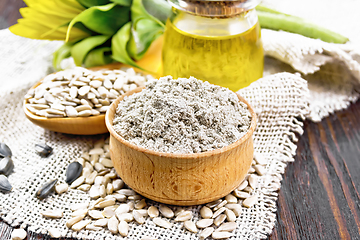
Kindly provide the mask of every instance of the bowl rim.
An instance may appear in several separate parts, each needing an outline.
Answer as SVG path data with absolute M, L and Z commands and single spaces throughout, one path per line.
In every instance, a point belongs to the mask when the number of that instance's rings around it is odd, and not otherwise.
M 234 92 L 237 95 L 238 99 L 246 104 L 250 112 L 251 116 L 251 122 L 248 130 L 243 136 L 233 143 L 224 147 L 217 149 L 209 151 L 198 153 L 173 153 L 161 152 L 153 150 L 148 149 L 131 143 L 126 140 L 122 137 L 114 130 L 113 125 L 113 119 L 114 118 L 110 119 L 110 110 L 114 108 L 114 116 L 119 103 L 122 99 L 135 93 L 140 92 L 146 87 L 144 86 L 142 87 L 138 87 L 119 96 L 110 106 L 106 113 L 105 118 L 105 123 L 110 135 L 123 144 L 128 147 L 134 150 L 141 152 L 145 154 L 179 159 L 200 158 L 208 157 L 222 153 L 227 152 L 237 147 L 252 137 L 253 133 L 255 130 L 257 122 L 257 117 L 255 112 L 251 105 L 241 96 L 238 93 Z

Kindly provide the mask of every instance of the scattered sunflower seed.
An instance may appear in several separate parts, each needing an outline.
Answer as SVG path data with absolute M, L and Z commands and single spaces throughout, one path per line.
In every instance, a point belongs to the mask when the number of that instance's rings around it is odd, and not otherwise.
M 26 238 L 27 234 L 27 233 L 24 229 L 20 228 L 18 229 L 14 229 L 12 233 L 11 234 L 11 240 L 22 240 Z
M 70 184 L 74 182 L 82 173 L 83 168 L 82 164 L 76 161 L 71 163 L 70 163 L 67 168 L 66 173 L 66 183 Z
M 35 144 L 35 150 L 40 156 L 44 157 L 48 157 L 52 152 L 53 151 L 52 147 L 48 146 L 49 145 L 38 143 L 40 144 Z
M 189 220 L 184 222 L 184 226 L 187 230 L 191 232 L 196 233 L 198 232 L 198 228 L 197 228 L 195 223 Z
M 200 240 L 206 239 L 208 237 L 214 232 L 214 228 L 212 227 L 208 227 L 203 230 L 201 232 L 199 236 Z
M 6 175 L 7 176 L 13 171 L 14 165 L 14 164 L 10 156 L 7 156 L 3 158 L 0 158 L 0 174 Z
M 40 188 L 36 193 L 36 197 L 42 200 L 49 196 L 49 195 L 55 191 L 55 186 L 58 180 L 56 179 L 48 182 L 42 186 Z
M 52 228 L 48 229 L 48 231 L 49 235 L 53 238 L 59 238 L 61 237 L 61 233 L 59 229 L 55 228 Z
M 0 143 L 0 158 L 11 157 L 12 155 L 12 153 L 9 147 L 4 143 Z

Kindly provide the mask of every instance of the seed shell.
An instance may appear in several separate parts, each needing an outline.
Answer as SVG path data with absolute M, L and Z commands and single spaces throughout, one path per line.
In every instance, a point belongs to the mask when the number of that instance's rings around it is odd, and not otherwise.
M 53 151 L 52 147 L 49 146 L 45 144 L 39 143 L 40 144 L 35 144 L 35 149 L 38 154 L 43 157 L 48 157 L 52 152 Z
M 11 191 L 12 189 L 12 187 L 10 183 L 5 175 L 0 175 L 0 192 L 6 193 Z
M 0 174 L 3 174 L 7 176 L 11 173 L 14 167 L 14 164 L 12 160 L 8 155 L 7 157 L 1 158 L 0 159 Z
M 42 186 L 40 188 L 36 193 L 36 197 L 40 199 L 41 200 L 45 199 L 48 196 L 55 191 L 55 186 L 58 180 L 56 179 L 48 182 Z
M 70 163 L 67 168 L 66 173 L 66 183 L 70 184 L 76 180 L 81 174 L 83 169 L 83 167 L 79 162 L 75 161 L 75 162 Z
M 0 158 L 11 157 L 12 155 L 12 153 L 9 147 L 4 143 L 0 143 Z

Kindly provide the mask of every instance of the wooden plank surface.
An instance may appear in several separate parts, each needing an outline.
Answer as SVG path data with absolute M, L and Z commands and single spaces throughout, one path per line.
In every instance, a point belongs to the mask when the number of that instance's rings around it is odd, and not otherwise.
M 360 100 L 347 109 L 336 113 L 318 123 L 306 121 L 304 127 L 305 132 L 299 139 L 297 153 L 294 162 L 289 164 L 284 174 L 277 204 L 277 222 L 272 234 L 267 238 L 272 240 L 293 239 L 325 240 L 340 239 L 360 239 L 360 128 Z M 21 0 L 0 0 L 0 17 L 6 20 L 7 27 L 15 23 L 20 16 L 17 9 L 25 5 Z M 12 229 L 0 219 L 0 239 L 9 239 Z M 48 239 L 48 237 L 28 232 L 27 240 Z

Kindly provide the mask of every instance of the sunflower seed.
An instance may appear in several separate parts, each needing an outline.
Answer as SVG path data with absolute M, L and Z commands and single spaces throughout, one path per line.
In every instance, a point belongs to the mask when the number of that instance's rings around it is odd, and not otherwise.
M 221 201 L 223 200 L 219 199 L 217 200 L 216 200 L 212 202 L 206 204 L 207 207 L 212 208 L 216 207 L 217 205 L 221 203 Z
M 49 146 L 45 144 L 35 144 L 35 150 L 39 155 L 43 157 L 47 157 L 51 154 L 53 150 L 52 147 Z
M 267 161 L 264 155 L 260 153 L 256 152 L 254 152 L 254 160 L 258 163 L 256 164 L 262 165 L 266 165 L 267 163 Z
M 104 167 L 112 168 L 113 167 L 113 163 L 112 163 L 111 159 L 105 158 L 100 158 L 99 161 Z
M 116 215 L 119 221 L 123 221 L 130 222 L 134 220 L 134 217 L 132 213 L 123 213 Z
M 114 189 L 112 183 L 108 183 L 106 188 L 106 192 L 108 195 L 113 193 Z
M 53 180 L 52 180 L 41 186 L 39 190 L 36 193 L 36 197 L 42 200 L 49 196 L 49 195 L 55 191 L 55 186 L 57 182 L 57 179 Z
M 120 202 L 125 202 L 127 198 L 125 195 L 117 193 L 116 193 L 111 196 L 115 197 L 116 200 Z
M 200 210 L 200 213 L 201 217 L 205 219 L 212 218 L 213 214 L 212 210 L 208 207 L 207 206 L 203 206 Z
M 225 207 L 221 207 L 221 208 L 214 212 L 213 216 L 211 217 L 214 218 L 215 218 L 224 212 L 226 209 Z
M 250 197 L 250 194 L 246 192 L 240 191 L 236 189 L 233 191 L 233 194 L 237 197 L 242 199 L 246 199 L 246 198 Z
M 84 220 L 80 221 L 74 224 L 71 228 L 71 229 L 75 231 L 79 231 L 88 225 L 91 221 L 92 220 Z
M 137 195 L 136 194 L 136 192 L 134 190 L 130 189 L 121 189 L 116 192 L 124 195 L 127 196 Z
M 135 204 L 134 208 L 135 206 L 135 209 L 141 209 L 147 206 L 145 199 L 143 199 L 139 201 Z
M 258 183 L 258 177 L 255 176 L 257 175 L 251 174 L 248 179 L 249 183 L 249 184 L 253 190 L 254 189 L 257 187 Z
M 244 180 L 236 189 L 240 191 L 244 189 L 247 185 L 248 187 L 248 181 L 246 180 Z
M 218 226 L 224 222 L 226 218 L 226 215 L 225 214 L 221 214 L 215 218 L 214 223 L 217 227 Z
M 81 221 L 85 216 L 83 215 L 78 215 L 80 216 L 73 217 L 69 219 L 66 223 L 66 225 L 69 229 L 70 228 L 75 224 Z
M 79 209 L 71 213 L 71 217 L 82 216 L 86 216 L 88 212 L 88 209 L 84 208 L 83 209 Z
M 118 226 L 119 222 L 115 216 L 111 217 L 108 221 L 107 226 L 110 232 L 114 234 L 116 234 L 118 231 Z
M 85 192 L 89 191 L 89 190 L 91 187 L 91 185 L 87 184 L 83 184 L 78 187 L 77 188 L 77 189 Z
M 226 223 L 222 223 L 216 231 L 225 231 L 230 232 L 236 229 L 237 227 L 237 223 L 233 222 L 224 222 Z
M 98 231 L 103 229 L 101 227 L 97 227 L 92 224 L 87 224 L 89 225 L 86 225 L 85 229 L 87 230 Z
M 99 172 L 105 169 L 104 165 L 100 164 L 102 163 L 96 162 L 94 165 L 95 170 Z
M 215 239 L 225 239 L 230 238 L 233 234 L 229 232 L 217 231 L 219 232 L 215 231 L 212 234 L 212 238 Z
M 91 187 L 89 191 L 89 197 L 92 199 L 96 199 L 100 197 L 100 191 L 99 186 L 95 185 L 91 186 Z
M 214 223 L 214 219 L 200 219 L 200 220 L 196 222 L 196 226 L 199 228 L 205 228 L 210 226 Z
M 123 180 L 119 179 L 114 180 L 112 183 L 114 188 L 114 192 L 115 191 L 119 190 L 123 188 L 125 184 L 124 184 Z M 123 195 L 125 195 L 124 193 Z
M 59 238 L 61 237 L 61 233 L 59 229 L 55 228 L 52 228 L 48 229 L 48 231 L 49 235 L 53 238 Z
M 27 234 L 27 233 L 24 229 L 20 228 L 18 229 L 14 229 L 12 233 L 11 234 L 11 240 L 22 240 L 26 238 Z
M 100 155 L 104 153 L 104 151 L 101 147 L 97 147 L 97 148 L 90 149 L 89 154 L 90 155 Z
M 266 174 L 266 170 L 264 166 L 260 165 L 255 165 L 254 168 L 257 174 L 261 176 L 262 176 Z
M 222 202 L 217 205 L 217 206 L 212 209 L 215 211 L 216 211 L 221 208 L 227 204 L 227 200 L 223 200 Z
M 73 189 L 78 187 L 85 182 L 85 177 L 81 176 L 79 177 L 74 181 L 71 183 L 70 188 Z
M 80 163 L 76 161 L 69 164 L 66 171 L 66 181 L 69 185 L 70 184 L 76 180 L 81 174 L 83 169 L 83 167 Z
M 225 199 L 227 202 L 228 203 L 237 203 L 238 200 L 237 199 L 234 195 L 230 194 L 228 194 L 225 198 Z
M 150 218 L 154 218 L 159 216 L 159 210 L 154 206 L 150 206 L 147 211 L 148 211 L 148 214 Z
M 120 221 L 119 225 L 118 226 L 118 230 L 121 236 L 126 237 L 128 234 L 129 230 L 129 226 L 127 222 L 125 221 Z
M 171 228 L 172 224 L 170 222 L 163 219 L 159 217 L 156 217 L 151 220 L 158 226 L 165 228 Z
M 85 209 L 89 206 L 89 202 L 84 202 L 86 203 L 78 203 L 70 205 L 70 208 L 73 212 L 74 211 L 81 209 Z
M 115 209 L 110 207 L 106 207 L 106 209 L 105 207 L 102 213 L 103 216 L 107 218 L 110 218 L 115 215 L 115 213 L 116 207 Z
M 68 190 L 68 184 L 64 183 L 60 184 L 55 186 L 55 190 L 57 194 L 61 194 L 67 192 Z
M 9 157 L 11 156 L 6 156 L 8 157 L 0 158 L 0 174 L 6 175 L 7 176 L 13 171 L 14 165 L 14 164 L 11 158 Z
M 47 210 L 40 213 L 45 217 L 54 218 L 54 219 L 57 218 L 62 218 L 63 214 L 63 211 L 59 209 L 55 209 L 57 210 Z
M 200 240 L 206 239 L 208 237 L 214 232 L 214 228 L 212 227 L 208 227 L 203 230 L 201 232 L 199 236 Z
M 109 219 L 105 218 L 104 219 L 100 219 L 94 222 L 93 225 L 96 227 L 103 227 L 107 226 L 108 222 Z
M 165 205 L 160 204 L 162 205 L 159 206 L 159 210 L 162 215 L 167 218 L 171 218 L 174 217 L 174 213 L 170 208 Z
M 133 196 L 129 196 L 128 199 L 129 200 L 137 201 L 142 199 L 144 198 L 140 195 L 131 195 Z
M 118 208 L 115 210 L 115 214 L 118 215 L 124 213 L 126 213 L 130 211 L 130 208 L 128 204 L 120 204 Z
M 186 221 L 191 220 L 192 216 L 192 212 L 190 211 L 184 211 L 182 212 L 176 217 L 174 221 L 180 221 L 182 222 Z
M 190 221 L 185 221 L 184 223 L 184 227 L 189 231 L 195 233 L 199 232 L 198 231 L 198 228 L 196 226 L 194 222 Z
M 106 190 L 104 185 L 100 185 L 99 187 L 99 191 L 100 197 L 105 197 L 106 195 Z
M 96 219 L 100 219 L 104 218 L 103 213 L 101 211 L 95 210 L 90 210 L 88 213 L 88 215 L 92 218 L 98 220 Z
M 242 210 L 242 208 L 240 204 L 227 204 L 225 207 L 233 211 L 237 217 L 241 214 Z
M 236 221 L 236 217 L 235 213 L 231 210 L 227 208 L 226 208 L 225 212 L 227 219 L 228 222 L 234 222 Z
M 115 199 L 108 199 L 106 200 L 105 200 L 95 205 L 95 208 L 103 208 L 115 205 Z
M 11 157 L 12 155 L 12 153 L 9 147 L 4 143 L 0 143 L 0 158 Z
M 242 204 L 244 205 L 242 206 L 249 208 L 255 205 L 258 201 L 258 197 L 255 195 L 252 196 L 244 200 Z
M 145 223 L 145 219 L 138 210 L 134 210 L 133 212 L 133 216 L 136 222 L 140 224 L 141 224 Z

